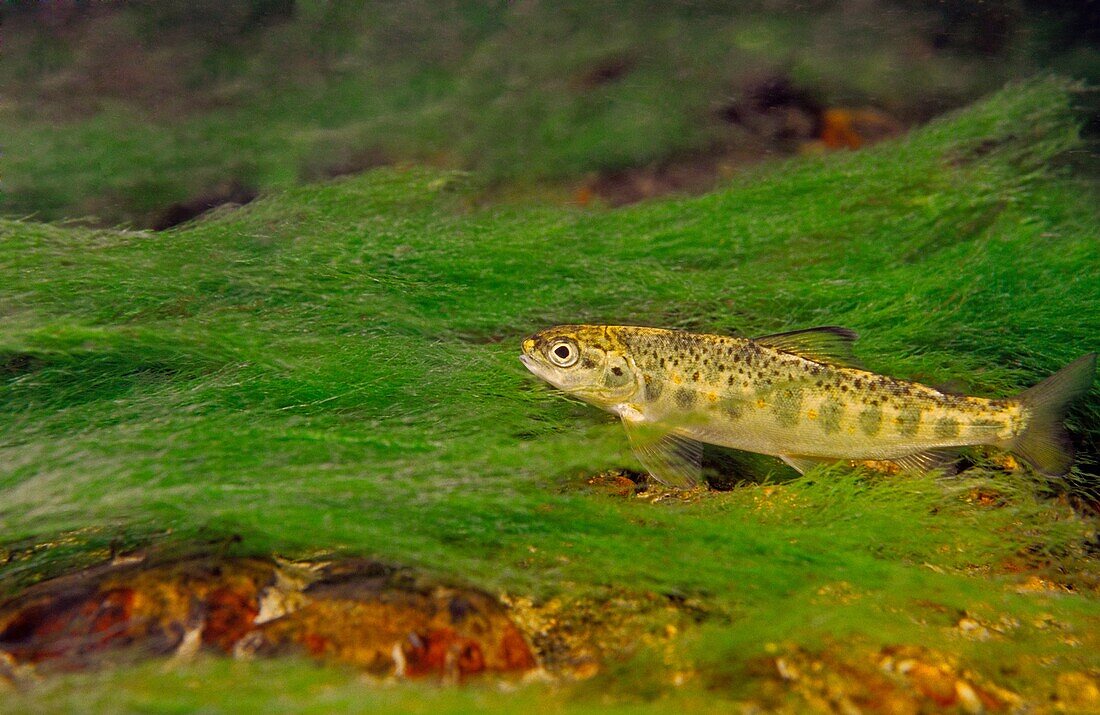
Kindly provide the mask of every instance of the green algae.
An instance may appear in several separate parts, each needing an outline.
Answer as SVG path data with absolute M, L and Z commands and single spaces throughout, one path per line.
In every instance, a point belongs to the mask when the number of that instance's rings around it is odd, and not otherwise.
M 958 654 L 975 671 L 1034 700 L 1049 696 L 1058 672 L 1096 668 L 1095 520 L 1066 504 L 1095 484 L 1100 403 L 1095 388 L 1068 420 L 1082 447 L 1077 469 L 1064 484 L 980 466 L 959 478 L 871 475 L 833 468 L 795 479 L 778 463 L 756 461 L 727 477 L 748 485 L 687 500 L 619 498 L 589 488 L 589 477 L 612 468 L 636 468 L 619 428 L 606 415 L 543 389 L 517 362 L 519 339 L 540 327 L 563 322 L 632 323 L 759 334 L 828 323 L 860 331 L 857 353 L 871 370 L 931 382 L 960 381 L 976 395 L 1013 395 L 1088 350 L 1100 329 L 1100 227 L 1094 190 L 1059 163 L 1080 147 L 1067 84 L 1047 79 L 1013 86 L 968 110 L 878 149 L 763 167 L 706 196 L 605 212 L 521 206 L 477 208 L 465 175 L 419 169 L 384 169 L 331 183 L 300 187 L 168 233 L 97 231 L 20 221 L 0 222 L 0 530 L 7 557 L 0 572 L 5 592 L 125 548 L 217 548 L 245 554 L 361 554 L 498 591 L 541 598 L 605 598 L 608 588 L 706 604 L 706 616 L 673 645 L 677 666 L 696 674 L 687 691 L 653 672 L 663 658 L 643 639 L 590 688 L 555 690 L 548 703 L 674 703 L 758 697 L 754 663 L 777 647 L 826 648 L 837 639 L 854 639 L 872 650 L 908 642 Z M 520 709 L 542 695 L 408 689 L 365 695 L 359 684 L 310 664 L 199 664 L 168 675 L 143 670 L 74 677 L 27 696 L 64 707 L 87 682 L 121 690 L 118 708 L 220 697 L 243 672 L 277 673 L 285 685 L 249 695 L 259 704 L 330 686 L 335 696 L 405 707 L 413 700 Z M 956 625 L 965 613 L 1026 624 L 985 642 L 962 639 Z

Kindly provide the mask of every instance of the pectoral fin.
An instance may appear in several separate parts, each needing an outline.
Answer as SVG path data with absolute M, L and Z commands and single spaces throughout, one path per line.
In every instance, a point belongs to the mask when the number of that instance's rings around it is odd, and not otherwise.
M 702 443 L 676 434 L 666 427 L 624 418 L 622 422 L 633 451 L 637 458 L 654 479 L 669 487 L 684 489 L 690 488 L 701 482 L 701 463 L 703 447 Z

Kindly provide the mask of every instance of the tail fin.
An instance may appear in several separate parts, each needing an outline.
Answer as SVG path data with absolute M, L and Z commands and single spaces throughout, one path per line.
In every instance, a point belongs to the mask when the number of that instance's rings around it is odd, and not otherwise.
M 1075 400 L 1087 392 L 1092 383 L 1097 361 L 1096 352 L 1081 357 L 1038 384 L 1024 391 L 1017 398 L 1023 405 L 1029 416 L 1026 426 L 1008 449 L 1026 461 L 1037 471 L 1048 476 L 1062 476 L 1068 472 L 1073 460 L 1073 449 L 1070 437 L 1062 423 L 1069 406 Z

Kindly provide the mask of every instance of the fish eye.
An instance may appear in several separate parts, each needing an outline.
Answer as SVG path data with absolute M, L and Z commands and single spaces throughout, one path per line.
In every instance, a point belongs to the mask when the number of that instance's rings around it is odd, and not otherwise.
M 555 365 L 562 367 L 569 367 L 577 362 L 579 355 L 575 344 L 570 341 L 559 341 L 552 344 L 547 353 L 549 360 Z

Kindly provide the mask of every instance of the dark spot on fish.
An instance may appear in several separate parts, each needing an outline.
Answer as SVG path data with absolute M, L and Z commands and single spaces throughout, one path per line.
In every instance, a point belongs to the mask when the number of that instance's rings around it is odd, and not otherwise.
M 953 438 L 958 436 L 960 429 L 958 420 L 952 417 L 941 417 L 936 423 L 934 432 L 937 438 Z
M 862 387 L 862 380 L 857 378 L 854 383 L 855 388 L 857 389 L 861 389 Z
M 803 399 L 803 391 L 795 387 L 776 391 L 772 401 L 772 409 L 779 424 L 785 427 L 792 427 L 798 423 Z
M 728 385 L 732 386 L 734 383 L 735 379 L 734 375 L 731 374 L 728 379 Z
M 819 413 L 818 422 L 825 433 L 830 434 L 839 431 L 840 427 L 840 420 L 843 413 L 843 406 L 837 400 L 826 400 L 819 409 Z
M 881 409 L 873 404 L 873 405 L 865 409 L 860 413 L 859 420 L 859 424 L 862 431 L 868 436 L 873 436 L 877 434 L 881 427 L 882 417 L 882 413 Z
M 732 420 L 740 419 L 744 412 L 744 400 L 732 396 L 722 399 L 719 403 L 719 407 L 725 416 Z
M 922 413 L 919 408 L 912 406 L 899 408 L 899 414 L 895 419 L 898 434 L 902 436 L 909 437 L 916 435 L 920 425 Z
M 694 382 L 698 382 L 700 378 L 700 373 L 697 371 L 693 373 L 692 379 Z
M 644 379 L 644 396 L 647 401 L 656 401 L 662 394 L 664 385 L 663 381 L 654 379 L 647 375 Z
M 617 376 L 621 376 L 622 374 L 622 370 L 620 367 L 616 366 L 612 368 L 612 372 Z
M 841 384 L 840 383 L 839 387 L 842 392 L 846 392 L 848 388 L 847 389 L 847 385 Z
M 680 408 L 685 409 L 691 408 L 694 404 L 696 400 L 696 395 L 694 391 L 687 388 L 679 388 L 674 395 L 675 402 Z
M 723 364 L 719 364 L 718 366 L 718 370 L 721 374 L 725 372 L 725 365 Z
M 582 362 L 582 367 L 586 369 L 593 369 L 596 365 L 595 361 L 588 357 L 585 357 Z

